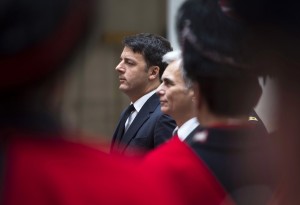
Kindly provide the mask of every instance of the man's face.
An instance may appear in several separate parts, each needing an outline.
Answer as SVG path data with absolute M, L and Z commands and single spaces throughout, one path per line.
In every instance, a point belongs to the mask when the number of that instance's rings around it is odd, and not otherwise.
M 138 53 L 134 53 L 130 48 L 126 47 L 124 47 L 120 57 L 120 62 L 115 68 L 119 75 L 119 80 L 120 84 L 119 89 L 125 93 L 129 96 L 134 96 L 139 95 L 144 93 L 147 86 L 149 82 L 148 78 L 147 65 L 144 58 L 142 54 Z
M 168 65 L 164 72 L 162 76 L 162 81 L 161 85 L 157 89 L 157 93 L 160 97 L 161 108 L 162 112 L 166 113 L 174 118 L 179 117 L 183 115 L 188 112 L 187 110 L 193 109 L 193 90 L 186 87 L 185 83 L 182 76 L 181 70 L 179 69 L 179 65 L 178 61 L 174 61 Z

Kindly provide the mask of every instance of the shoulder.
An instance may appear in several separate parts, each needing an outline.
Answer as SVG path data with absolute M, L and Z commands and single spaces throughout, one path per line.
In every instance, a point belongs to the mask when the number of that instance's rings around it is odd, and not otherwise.
M 181 142 L 176 136 L 169 141 L 154 150 L 147 155 L 141 165 L 142 173 L 148 173 L 150 179 L 152 177 L 159 180 L 161 185 L 166 186 L 166 190 L 173 190 L 173 195 L 175 199 L 184 203 L 182 204 L 198 204 L 200 200 L 204 204 L 220 204 L 226 198 L 226 193 L 215 178 L 211 173 L 199 157 L 183 142 Z M 197 186 L 197 189 L 192 188 Z
M 170 116 L 166 114 L 162 113 L 156 117 L 159 119 L 157 119 L 157 123 L 164 124 L 170 124 L 174 129 L 177 125 L 176 126 L 176 121 Z

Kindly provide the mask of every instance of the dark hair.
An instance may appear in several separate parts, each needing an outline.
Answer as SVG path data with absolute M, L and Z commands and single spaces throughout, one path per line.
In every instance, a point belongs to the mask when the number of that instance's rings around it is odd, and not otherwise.
M 260 96 L 261 96 L 262 91 L 257 78 L 211 78 L 205 77 L 207 78 L 198 78 L 197 81 L 199 85 L 201 96 L 205 98 L 211 112 L 216 114 L 222 116 L 236 117 L 242 115 L 249 115 L 253 109 L 256 105 Z
M 291 82 L 291 78 L 294 78 L 295 82 L 299 81 L 299 70 L 300 61 L 299 57 L 300 49 L 300 20 L 299 5 L 298 1 L 292 0 L 287 0 L 283 2 L 278 0 L 245 0 L 241 1 L 237 0 L 230 0 L 230 5 L 234 13 L 251 27 L 256 34 L 255 36 L 256 42 L 248 45 L 253 47 L 254 53 L 257 53 L 258 59 L 263 59 L 265 66 L 256 67 L 260 69 L 260 71 L 272 76 L 277 76 L 281 78 L 286 75 L 288 82 Z M 265 65 L 268 58 L 270 65 Z
M 184 68 L 191 79 L 199 84 L 201 95 L 207 102 L 211 112 L 219 115 L 228 116 L 233 116 L 249 114 L 258 101 L 261 94 L 261 89 L 258 82 L 257 74 L 248 65 L 248 55 L 245 59 L 244 48 L 244 43 L 248 37 L 248 30 L 238 19 L 230 18 L 223 13 L 217 0 L 188 0 L 183 3 L 178 12 L 177 19 L 177 31 L 179 35 L 183 52 Z
M 284 1 L 284 3 L 280 0 L 242 0 L 244 1 L 236 0 L 229 0 L 228 2 L 233 12 L 245 21 L 252 25 L 256 24 L 257 25 L 265 26 L 270 25 L 279 27 L 284 30 L 285 30 L 291 34 L 295 32 L 300 32 L 300 20 L 298 2 L 294 0 L 288 0 Z
M 148 67 L 153 66 L 157 66 L 160 68 L 159 75 L 161 77 L 164 71 L 167 66 L 167 63 L 163 62 L 162 61 L 162 56 L 168 52 L 173 50 L 169 41 L 163 37 L 161 36 L 149 33 L 141 33 L 139 34 L 133 35 L 125 37 L 122 43 L 123 43 L 124 46 L 131 48 L 133 52 L 142 54 L 144 57 Z

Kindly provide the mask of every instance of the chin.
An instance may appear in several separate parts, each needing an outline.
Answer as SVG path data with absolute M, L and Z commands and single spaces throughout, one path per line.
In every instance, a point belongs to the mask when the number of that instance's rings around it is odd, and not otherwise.
M 126 91 L 127 90 L 126 86 L 125 86 L 121 84 L 119 87 L 119 90 L 124 91 Z
M 168 114 L 168 109 L 163 107 L 161 107 L 161 111 L 165 114 Z

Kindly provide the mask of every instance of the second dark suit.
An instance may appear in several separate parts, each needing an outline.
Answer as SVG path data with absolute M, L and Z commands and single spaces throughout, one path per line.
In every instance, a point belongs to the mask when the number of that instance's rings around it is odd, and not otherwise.
M 120 121 L 118 124 L 115 131 L 113 136 L 111 148 L 111 152 L 118 152 L 125 155 L 129 154 L 130 156 L 132 150 L 149 151 L 168 140 L 168 139 L 172 137 L 172 132 L 176 126 L 176 122 L 169 116 L 161 112 L 159 97 L 154 93 L 145 103 L 141 109 L 120 141 L 118 141 L 117 136 L 117 132 L 120 126 Z M 125 112 L 122 112 L 120 119 L 121 119 Z

